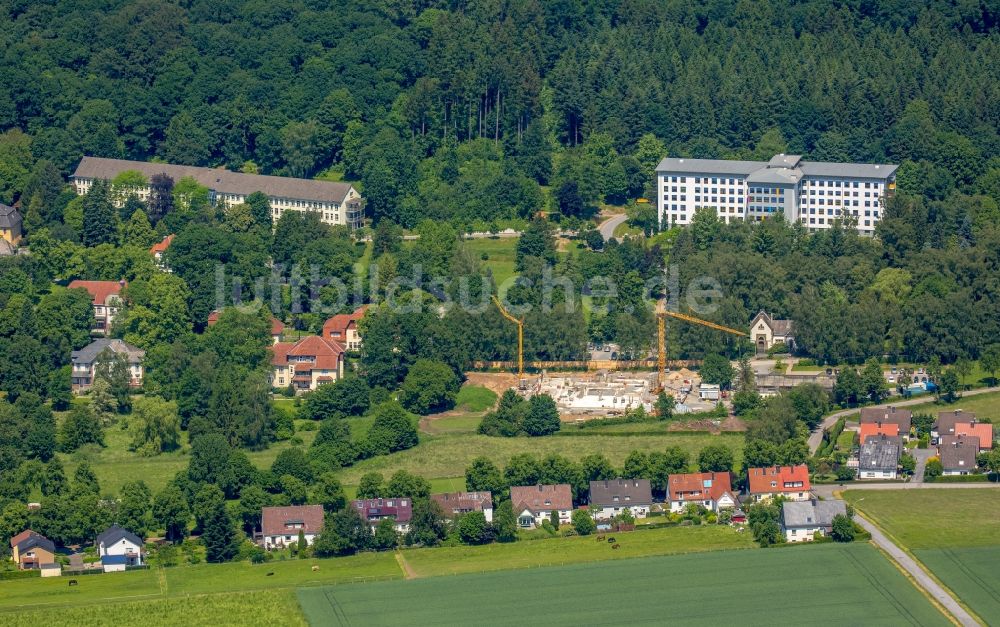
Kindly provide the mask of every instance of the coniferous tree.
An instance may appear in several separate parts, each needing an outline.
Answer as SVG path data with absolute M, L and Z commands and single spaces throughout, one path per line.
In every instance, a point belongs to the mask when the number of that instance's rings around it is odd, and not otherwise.
M 83 202 L 83 230 L 80 238 L 85 246 L 94 246 L 105 243 L 114 243 L 117 231 L 117 213 L 112 205 L 109 182 L 97 179 L 85 196 Z

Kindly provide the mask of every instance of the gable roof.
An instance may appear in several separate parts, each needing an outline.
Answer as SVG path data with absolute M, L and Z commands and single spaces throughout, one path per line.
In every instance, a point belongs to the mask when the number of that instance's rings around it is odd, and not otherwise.
M 959 422 L 970 422 L 976 420 L 976 414 L 973 412 L 968 412 L 961 409 L 957 409 L 953 411 L 938 412 L 937 419 L 933 425 L 939 436 L 948 435 L 954 435 L 954 431 L 955 425 Z
M 129 344 L 120 339 L 114 338 L 99 338 L 77 351 L 71 351 L 71 361 L 75 364 L 88 364 L 93 363 L 104 349 L 108 349 L 116 353 L 124 354 L 130 363 L 139 363 L 144 359 L 145 351 Z
M 788 319 L 775 319 L 761 309 L 756 316 L 751 320 L 750 327 L 752 330 L 757 325 L 759 321 L 763 321 L 769 328 L 774 336 L 788 336 L 793 332 L 794 322 Z
M 844 501 L 836 500 L 829 501 L 811 501 L 783 502 L 781 513 L 783 524 L 786 528 L 803 528 L 830 527 L 835 516 L 841 514 L 846 515 L 846 505 Z
M 92 297 L 92 303 L 96 305 L 104 305 L 108 303 L 108 298 L 112 296 L 119 296 L 121 291 L 126 285 L 126 281 L 102 281 L 80 280 L 72 280 L 66 288 L 71 289 L 82 288 L 88 291 Z
M 342 203 L 353 188 L 347 183 L 241 173 L 223 169 L 115 159 L 85 156 L 81 160 L 71 179 L 100 179 L 111 180 L 124 171 L 132 170 L 140 172 L 148 178 L 164 173 L 176 182 L 182 178 L 189 177 L 213 191 L 224 194 L 247 195 L 259 191 L 270 197 L 298 199 L 312 201 Z
M 471 511 L 480 512 L 484 510 L 493 508 L 492 494 L 488 491 L 473 491 L 469 492 L 461 492 L 432 494 L 431 499 L 438 503 L 442 508 L 446 514 L 451 514 Z
M 976 459 L 979 449 L 977 438 L 964 438 L 952 436 L 942 436 L 938 449 L 939 458 L 942 464 L 943 469 L 947 471 L 967 471 L 971 473 L 976 469 Z
M 30 529 L 25 529 L 25 530 L 11 537 L 9 543 L 10 547 L 12 548 L 18 545 L 22 541 L 26 539 L 32 535 L 42 535 Z
M 866 423 L 860 424 L 859 431 L 859 442 L 863 444 L 867 439 L 873 436 L 879 435 L 898 436 L 900 432 L 899 424 L 895 423 L 889 423 L 876 422 L 872 423 Z
M 404 524 L 408 523 L 412 517 L 412 500 L 408 497 L 357 499 L 350 503 L 367 522 L 374 523 L 383 518 L 393 518 L 397 523 Z
M 55 553 L 55 546 L 53 542 L 47 538 L 39 534 L 32 532 L 29 536 L 17 543 L 16 547 L 20 555 L 24 553 L 24 552 L 36 547 L 47 551 L 51 553 Z
M 860 424 L 877 423 L 892 423 L 898 425 L 900 433 L 904 434 L 910 432 L 912 417 L 912 412 L 908 410 L 890 406 L 891 407 L 867 407 L 861 409 L 860 418 Z
M 273 507 L 262 507 L 261 528 L 264 536 L 288 535 L 297 535 L 300 529 L 293 529 L 288 527 L 289 524 L 299 524 L 304 533 L 316 534 L 322 531 L 324 520 L 324 512 L 321 505 L 303 505 L 299 506 Z
M 23 220 L 19 211 L 15 208 L 6 204 L 0 203 L 0 229 L 15 230 L 21 227 Z
M 862 445 L 859 452 L 859 471 L 895 471 L 898 465 L 901 451 L 901 438 L 887 435 L 872 435 Z
M 314 335 L 304 337 L 292 344 L 279 342 L 272 346 L 274 357 L 272 361 L 273 366 L 286 365 L 289 357 L 299 357 L 310 358 L 313 363 L 302 363 L 296 364 L 296 370 L 304 372 L 315 369 L 326 370 L 337 370 L 344 354 L 344 349 L 338 342 Z
M 811 489 L 810 485 L 808 468 L 804 463 L 800 465 L 762 468 L 749 468 L 748 475 L 749 493 L 754 494 L 760 494 L 809 491 Z
M 163 240 L 152 245 L 150 249 L 150 254 L 154 255 L 154 256 L 158 253 L 162 254 L 168 249 L 171 243 L 174 238 L 174 234 L 169 234 L 163 238 Z
M 101 534 L 97 536 L 97 544 L 102 545 L 109 546 L 123 539 L 126 540 L 139 547 L 143 547 L 143 540 L 133 533 L 120 527 L 115 523 Z
M 963 437 L 978 438 L 980 449 L 991 449 L 993 440 L 993 425 L 990 423 L 977 422 L 974 420 L 969 422 L 958 422 L 955 424 L 954 431 L 955 436 Z
M 571 487 L 567 484 L 559 484 L 555 485 L 511 486 L 511 500 L 516 514 L 528 509 L 533 513 L 556 510 L 564 511 L 573 509 Z
M 323 324 L 322 335 L 325 338 L 339 337 L 343 337 L 349 327 L 356 326 L 357 322 L 363 318 L 368 308 L 368 305 L 362 305 L 350 314 L 338 314 L 330 318 Z
M 590 501 L 593 505 L 612 507 L 626 505 L 652 505 L 652 493 L 649 479 L 614 479 L 612 480 L 590 481 Z
M 667 491 L 669 500 L 673 501 L 692 500 L 701 500 L 710 499 L 716 501 L 728 492 L 736 500 L 731 487 L 731 474 L 727 472 L 703 472 L 699 473 L 669 474 Z

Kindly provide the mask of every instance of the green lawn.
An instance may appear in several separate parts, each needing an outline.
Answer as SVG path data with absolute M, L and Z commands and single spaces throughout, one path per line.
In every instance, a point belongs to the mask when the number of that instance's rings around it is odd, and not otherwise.
M 497 400 L 497 395 L 491 390 L 482 386 L 466 384 L 461 387 L 456 399 L 456 410 L 466 412 L 484 412 L 492 408 L 495 404 Z
M 675 527 L 613 534 L 621 548 L 613 549 L 606 541 L 597 541 L 595 536 L 520 541 L 516 543 L 478 546 L 441 547 L 430 549 L 403 550 L 402 554 L 413 575 L 421 577 L 470 573 L 516 568 L 528 568 L 659 555 L 729 549 L 752 548 L 756 546 L 749 534 L 741 533 L 728 526 L 708 525 L 697 527 Z
M 959 399 L 953 404 L 935 403 L 932 398 L 926 403 L 905 407 L 915 413 L 927 413 L 935 415 L 940 411 L 952 411 L 956 409 L 976 413 L 978 418 L 990 418 L 1000 424 L 1000 392 L 992 392 Z
M 402 581 L 305 589 L 297 592 L 303 609 L 312 626 L 343 625 L 523 625 L 527 619 L 547 625 L 615 624 L 754 625 L 948 625 L 948 621 L 876 550 L 865 544 L 843 545 L 826 544 L 777 550 L 730 551 L 621 560 L 591 564 L 414 579 Z
M 481 239 L 467 240 L 462 243 L 479 260 L 483 267 L 491 269 L 495 282 L 499 286 L 515 275 L 515 258 L 517 238 L 499 238 L 495 239 Z M 488 254 L 488 259 L 482 260 L 483 253 Z
M 840 450 L 850 452 L 853 448 L 855 439 L 858 434 L 856 431 L 849 431 L 845 429 L 838 437 L 836 445 Z
M 997 569 L 1000 558 L 1000 492 L 994 489 L 934 489 L 887 491 L 850 490 L 844 493 L 845 498 L 910 551 L 971 610 L 989 623 L 1000 616 L 1000 573 Z
M 446 434 L 475 433 L 482 419 L 482 414 L 462 414 L 445 416 L 429 421 L 425 429 L 426 433 L 437 434 Z
M 3 624 L 12 627 L 44 625 L 52 627 L 88 625 L 113 627 L 128 626 L 167 626 L 186 627 L 190 625 L 260 625 L 307 626 L 294 591 L 287 589 L 283 590 L 191 596 L 191 597 L 108 603 L 96 608 L 92 606 L 62 607 L 37 610 L 24 610 L 3 615 Z

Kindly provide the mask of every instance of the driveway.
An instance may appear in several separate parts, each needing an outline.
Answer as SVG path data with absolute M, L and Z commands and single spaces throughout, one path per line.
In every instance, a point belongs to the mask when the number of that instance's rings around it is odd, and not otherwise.
M 859 407 L 836 412 L 826 417 L 823 421 L 809 436 L 808 441 L 810 453 L 814 454 L 822 442 L 823 431 L 832 427 L 840 417 L 861 412 Z M 923 404 L 932 400 L 933 396 L 922 396 L 912 399 L 888 401 L 878 405 L 865 407 L 902 407 Z M 981 394 L 1000 391 L 1000 386 L 963 392 L 962 399 Z
M 910 450 L 916 462 L 913 478 L 911 480 L 912 483 L 923 483 L 924 470 L 928 459 L 935 455 L 935 449 L 930 447 L 926 449 L 915 448 Z
M 598 226 L 598 230 L 606 242 L 611 240 L 614 236 L 614 232 L 617 227 L 628 219 L 627 214 L 619 214 L 611 217 L 603 222 Z

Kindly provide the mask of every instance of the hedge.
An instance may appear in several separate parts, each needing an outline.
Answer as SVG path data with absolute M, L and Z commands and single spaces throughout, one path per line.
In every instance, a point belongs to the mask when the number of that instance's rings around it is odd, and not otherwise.
M 11 580 L 29 578 L 40 577 L 41 571 L 37 569 L 29 569 L 27 570 L 18 570 L 0 571 L 0 580 Z
M 930 479 L 925 479 L 925 482 L 932 483 L 967 483 L 990 482 L 997 482 L 998 476 L 995 472 L 988 474 L 952 475 L 943 475 Z

